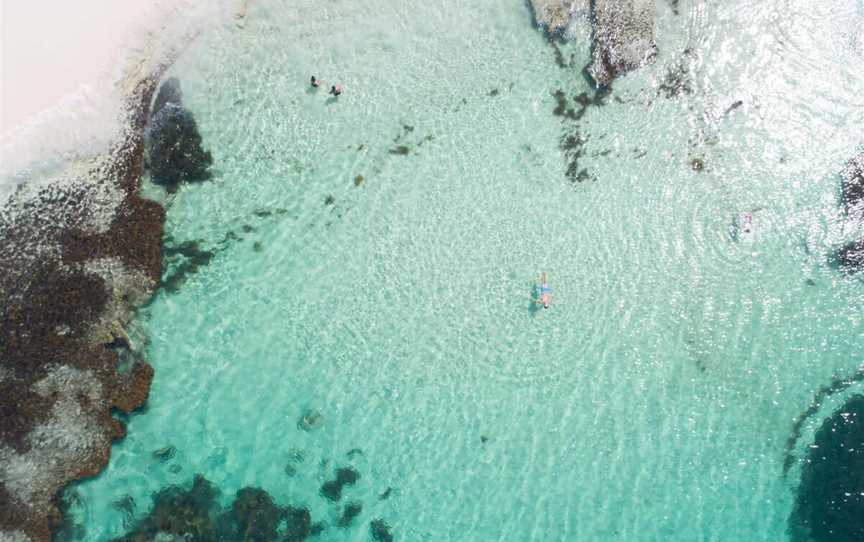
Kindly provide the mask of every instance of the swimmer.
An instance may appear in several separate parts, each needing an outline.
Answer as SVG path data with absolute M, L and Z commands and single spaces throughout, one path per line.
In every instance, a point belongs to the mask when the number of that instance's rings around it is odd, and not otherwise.
M 343 89 L 344 88 L 340 85 L 333 85 L 328 93 L 334 96 L 338 96 L 342 93 Z
M 320 86 L 320 81 L 316 79 L 315 75 L 311 76 L 311 86 L 317 88 Z
M 541 275 L 540 284 L 540 298 L 539 300 L 531 298 L 533 302 L 542 305 L 546 309 L 550 308 L 550 303 L 551 289 L 548 285 L 547 280 L 547 275 L 544 271 Z
M 748 212 L 743 214 L 741 222 L 742 222 L 742 231 L 749 234 L 752 229 L 752 214 Z

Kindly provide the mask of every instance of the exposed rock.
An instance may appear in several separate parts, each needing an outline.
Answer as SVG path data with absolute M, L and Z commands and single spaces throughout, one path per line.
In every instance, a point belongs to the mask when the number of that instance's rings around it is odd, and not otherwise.
M 847 215 L 854 216 L 864 217 L 864 153 L 861 154 L 849 161 L 841 172 L 842 186 L 842 199 Z
M 847 244 L 838 251 L 836 255 L 837 262 L 843 270 L 849 273 L 856 273 L 864 270 L 864 240 L 860 240 L 855 242 L 851 242 Z
M 551 35 L 560 34 L 564 32 L 572 19 L 576 16 L 588 14 L 590 6 L 590 0 L 530 0 L 530 5 L 532 9 L 535 21 L 538 25 L 542 27 Z
M 155 286 L 161 270 L 161 240 L 164 211 L 158 204 L 138 197 L 144 152 L 143 133 L 149 105 L 163 67 L 145 63 L 124 80 L 127 114 L 117 140 L 108 154 L 88 164 L 70 164 L 54 181 L 24 184 L 0 207 L 0 379 L 0 521 L 0 532 L 20 532 L 34 541 L 50 541 L 52 528 L 62 524 L 56 496 L 68 482 L 97 474 L 108 463 L 111 441 L 126 435 L 123 424 L 110 415 L 113 408 L 128 413 L 145 403 L 153 370 L 142 362 L 135 362 L 130 371 L 118 371 L 118 354 L 110 347 L 124 332 L 134 304 L 147 298 Z
M 209 169 L 212 164 L 212 154 L 202 148 L 202 139 L 192 113 L 183 106 L 179 81 L 175 78 L 170 78 L 164 82 L 154 103 L 154 107 L 147 133 L 149 165 L 153 182 L 164 186 L 169 190 L 175 190 L 180 183 L 206 180 L 210 176 Z
M 655 12 L 655 0 L 592 0 L 593 40 L 592 61 L 588 68 L 588 72 L 599 87 L 609 85 L 616 76 L 637 68 L 652 60 L 656 53 L 656 46 L 654 36 Z
M 803 467 L 795 505 L 790 521 L 790 531 L 793 541 L 840 542 L 859 542 L 864 539 L 864 440 L 864 395 L 855 395 L 825 421 L 817 432 Z

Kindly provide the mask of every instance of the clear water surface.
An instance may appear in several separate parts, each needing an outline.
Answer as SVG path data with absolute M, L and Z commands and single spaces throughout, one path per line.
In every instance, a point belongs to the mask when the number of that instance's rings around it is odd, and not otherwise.
M 214 181 L 184 188 L 172 198 L 166 229 L 176 242 L 198 240 L 217 255 L 176 292 L 160 292 L 136 322 L 147 333 L 146 357 L 157 370 L 147 411 L 134 417 L 103 475 L 76 488 L 83 499 L 73 510 L 93 541 L 123 534 L 123 514 L 112 503 L 129 494 L 143 515 L 153 492 L 203 473 L 229 497 L 244 485 L 262 486 L 280 502 L 309 506 L 314 519 L 335 523 L 342 509 L 319 496 L 319 487 L 339 466 L 352 465 L 363 476 L 342 500 L 362 501 L 364 509 L 354 529 L 327 528 L 320 540 L 367 540 L 370 520 L 386 518 L 397 540 L 784 540 L 799 473 L 797 465 L 784 477 L 782 465 L 793 421 L 832 376 L 853 373 L 862 361 L 862 283 L 831 268 L 829 254 L 841 243 L 863 233 L 838 210 L 838 170 L 858 149 L 864 117 L 864 7 L 856 1 L 679 2 L 677 16 L 668 2 L 659 1 L 657 62 L 616 82 L 604 106 L 588 106 L 578 122 L 555 114 L 557 89 L 572 97 L 592 90 L 580 72 L 589 55 L 585 27 L 561 48 L 562 68 L 521 2 L 254 0 L 244 25 L 214 24 L 173 67 L 214 158 Z M 571 183 L 562 139 L 577 132 L 584 142 L 579 162 L 591 179 Z M 539 272 L 549 272 L 554 308 L 537 310 L 530 301 Z M 338 101 L 306 88 L 311 73 L 347 88 Z M 661 86 L 680 64 L 690 91 L 669 98 Z M 735 233 L 736 216 L 753 212 L 754 234 Z M 320 413 L 320 427 L 306 432 L 297 423 L 308 412 Z M 807 448 L 820 416 L 807 423 L 795 454 Z M 179 451 L 167 464 L 152 453 L 170 444 Z M 293 477 L 284 470 L 302 454 Z

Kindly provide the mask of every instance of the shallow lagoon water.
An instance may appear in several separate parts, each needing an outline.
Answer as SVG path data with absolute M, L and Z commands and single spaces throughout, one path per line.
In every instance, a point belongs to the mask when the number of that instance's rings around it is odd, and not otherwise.
M 565 91 L 568 108 L 581 109 L 575 95 L 594 92 L 580 72 L 590 53 L 584 37 L 559 46 L 563 68 L 520 2 L 300 2 L 254 1 L 243 28 L 227 23 L 201 36 L 173 67 L 214 158 L 214 180 L 185 187 L 171 198 L 166 231 L 177 242 L 196 240 L 216 256 L 173 292 L 161 291 L 136 320 L 149 338 L 144 354 L 157 370 L 147 410 L 129 419 L 129 436 L 116 446 L 105 473 L 75 488 L 82 500 L 71 510 L 91 541 L 122 535 L 125 514 L 113 504 L 128 494 L 141 516 L 153 492 L 201 473 L 221 488 L 227 502 L 241 486 L 261 486 L 283 504 L 302 505 L 328 524 L 320 540 L 366 540 L 373 519 L 384 517 L 399 540 L 785 540 L 799 474 L 797 462 L 784 477 L 787 439 L 818 388 L 835 377 L 854 373 L 862 361 L 862 283 L 829 265 L 833 248 L 863 232 L 839 211 L 837 171 L 861 144 L 864 9 L 852 0 L 821 8 L 802 1 L 709 4 L 659 2 L 657 62 L 618 81 L 602 106 L 586 106 L 579 121 L 556 114 L 555 90 Z M 352 465 L 362 476 L 337 506 L 318 493 L 337 468 Z M 803 429 L 792 453 L 800 457 L 821 421 L 861 384 L 830 400 Z M 529 302 L 539 272 L 549 272 L 554 306 L 540 311 Z M 565 175 L 574 151 L 561 149 L 567 136 L 578 133 L 585 182 L 574 182 Z M 338 101 L 306 88 L 312 74 L 347 87 Z M 362 501 L 364 510 L 350 529 L 335 527 L 345 502 Z M 680 63 L 690 91 L 667 97 L 667 73 Z M 754 235 L 737 235 L 733 223 L 742 212 L 753 212 Z M 297 424 L 306 413 L 321 414 L 312 431 Z M 169 445 L 178 452 L 166 462 L 152 453 Z

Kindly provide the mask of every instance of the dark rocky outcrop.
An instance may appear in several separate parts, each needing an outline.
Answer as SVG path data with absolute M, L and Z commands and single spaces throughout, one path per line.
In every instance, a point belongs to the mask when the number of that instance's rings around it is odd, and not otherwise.
M 301 542 L 321 532 L 324 526 L 312 522 L 311 514 L 307 508 L 283 507 L 277 504 L 271 495 L 261 488 L 247 487 L 240 489 L 228 509 L 224 511 L 220 505 L 220 490 L 203 476 L 197 475 L 189 487 L 171 486 L 163 489 L 154 495 L 152 509 L 135 523 L 127 534 L 115 542 L 148 542 L 159 539 L 195 542 L 225 542 L 229 541 L 264 542 Z
M 803 467 L 795 505 L 790 521 L 790 531 L 793 541 L 838 542 L 859 542 L 864 539 L 864 459 L 864 395 L 855 395 L 825 421 L 815 435 L 815 441 L 809 451 Z
M 857 273 L 864 270 L 864 240 L 858 240 L 860 241 L 850 242 L 837 251 L 836 256 L 836 261 L 843 271 L 847 273 Z
M 607 86 L 619 75 L 639 67 L 652 60 L 656 53 L 656 46 L 654 36 L 655 12 L 655 0 L 592 0 L 593 41 L 592 48 L 592 61 L 586 69 L 598 86 Z
M 360 478 L 360 473 L 349 467 L 337 469 L 336 479 L 325 482 L 320 489 L 321 495 L 331 501 L 340 501 L 343 489 L 346 486 L 353 486 Z
M 148 542 L 154 540 L 161 533 L 168 535 L 175 535 L 191 542 L 200 542 L 218 540 L 217 536 L 219 528 L 218 520 L 220 511 L 219 501 L 220 491 L 210 482 L 202 476 L 196 476 L 189 489 L 176 486 L 167 487 L 154 495 L 152 508 L 148 514 L 136 523 L 131 532 L 118 540 L 124 542 Z
M 393 542 L 393 537 L 390 526 L 384 519 L 379 518 L 374 520 L 370 524 L 370 532 L 372 539 L 378 542 Z
M 176 190 L 180 183 L 207 180 L 210 176 L 209 169 L 212 164 L 212 155 L 202 147 L 202 140 L 193 114 L 183 106 L 180 84 L 176 78 L 170 78 L 163 83 L 155 100 L 147 134 L 147 144 L 150 172 L 154 183 L 164 186 L 170 191 Z
M 850 216 L 864 218 L 864 152 L 848 162 L 845 166 L 841 173 L 842 202 L 845 208 L 846 213 Z

